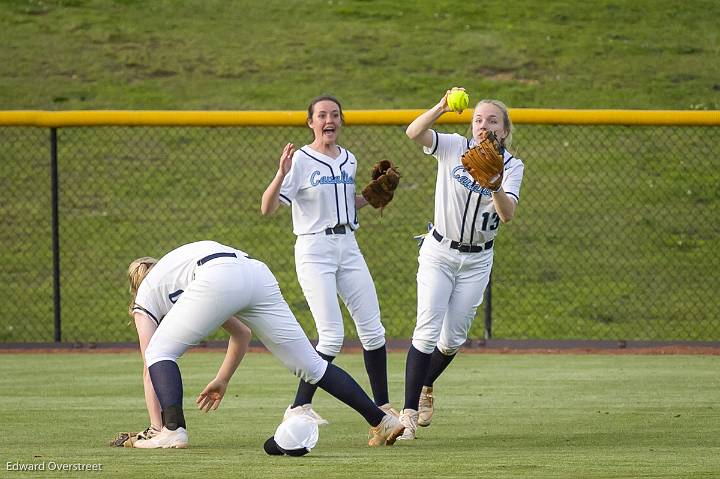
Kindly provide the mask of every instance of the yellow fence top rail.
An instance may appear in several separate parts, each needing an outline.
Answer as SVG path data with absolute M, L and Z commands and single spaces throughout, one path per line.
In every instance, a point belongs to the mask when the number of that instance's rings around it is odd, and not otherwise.
M 70 127 L 85 126 L 306 126 L 306 112 L 302 111 L 166 111 L 117 110 L 63 111 L 18 110 L 14 111 L 0 111 L 0 126 Z M 580 125 L 648 125 L 679 126 L 695 125 L 720 126 L 720 111 L 654 110 L 586 110 L 513 108 L 509 112 L 515 124 Z M 350 110 L 345 112 L 346 125 L 406 125 L 426 110 Z M 444 124 L 469 124 L 473 110 L 465 110 L 462 114 L 448 113 L 442 116 L 437 123 Z

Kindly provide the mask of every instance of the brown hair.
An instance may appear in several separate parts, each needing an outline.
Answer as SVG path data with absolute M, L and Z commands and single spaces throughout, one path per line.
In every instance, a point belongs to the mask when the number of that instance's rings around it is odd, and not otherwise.
M 133 308 L 139 286 L 152 268 L 158 261 L 157 259 L 150 257 L 141 257 L 131 262 L 127 271 L 127 276 L 130 287 L 129 290 L 132 296 L 128 311 L 131 317 L 133 314 Z
M 344 116 L 343 112 L 342 107 L 338 99 L 333 96 L 329 95 L 322 95 L 316 97 L 312 99 L 308 107 L 308 115 L 307 120 L 311 122 L 314 112 L 314 108 L 317 103 L 321 101 L 331 101 L 338 105 L 340 112 L 341 123 L 344 124 Z

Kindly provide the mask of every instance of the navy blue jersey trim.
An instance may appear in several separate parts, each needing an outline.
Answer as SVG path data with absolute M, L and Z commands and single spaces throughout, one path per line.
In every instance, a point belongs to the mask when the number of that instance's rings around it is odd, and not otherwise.
M 468 196 L 463 214 L 463 218 L 461 226 L 460 237 L 459 242 L 462 243 L 463 241 L 465 225 L 471 197 L 472 197 L 472 191 L 468 191 Z M 474 180 L 473 183 L 473 187 L 475 183 L 475 181 Z
M 518 200 L 519 202 L 519 197 L 513 193 L 505 191 L 507 192 L 504 192 L 508 195 L 512 196 Z
M 434 147 L 430 153 L 430 155 L 434 155 L 437 150 L 438 146 L 439 137 L 438 133 L 434 130 L 430 130 L 434 135 Z
M 482 201 L 482 195 L 478 194 L 475 211 L 473 217 L 472 223 L 470 231 L 470 238 L 469 243 L 472 244 L 473 242 L 474 234 L 475 230 L 475 226 L 479 210 L 480 205 Z
M 334 188 L 336 201 L 336 208 L 337 220 L 336 224 L 340 224 L 340 218 L 339 199 L 339 195 L 337 187 L 337 184 L 334 184 Z M 334 172 L 332 166 L 318 159 L 311 155 L 301 148 L 302 152 L 312 159 L 326 166 L 330 171 L 330 175 L 334 177 Z
M 356 227 L 354 228 L 353 229 L 351 224 L 351 228 L 353 231 L 358 228 L 359 223 L 358 218 L 358 210 L 357 205 L 356 194 L 353 194 L 353 202 L 354 212 L 353 225 Z
M 347 194 L 347 183 L 343 183 L 344 197 L 345 206 L 346 212 L 346 217 L 348 225 L 350 224 L 349 208 Z M 342 175 L 342 169 L 345 164 L 349 161 L 349 155 L 347 151 L 340 147 L 342 153 L 343 150 L 346 156 L 345 160 L 341 163 L 339 168 Z
M 178 300 L 180 296 L 184 293 L 184 290 L 180 289 L 170 294 L 169 295 L 169 299 L 171 303 L 175 304 Z
M 511 155 L 504 163 L 504 166 L 507 166 L 509 162 L 513 159 L 514 159 L 514 156 Z
M 281 199 L 285 200 L 286 203 L 290 204 L 292 203 L 290 199 L 284 195 L 280 193 L 279 196 Z
M 146 314 L 158 325 L 160 324 L 160 320 L 157 319 L 151 312 L 144 308 L 139 305 L 135 304 L 133 308 L 133 311 L 138 310 L 145 313 Z

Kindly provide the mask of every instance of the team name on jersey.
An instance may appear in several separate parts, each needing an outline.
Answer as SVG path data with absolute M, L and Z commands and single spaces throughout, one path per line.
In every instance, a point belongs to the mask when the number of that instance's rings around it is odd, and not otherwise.
M 347 174 L 346 172 L 342 171 L 340 176 L 320 176 L 321 172 L 316 170 L 310 174 L 310 182 L 311 186 L 317 186 L 323 184 L 354 184 L 355 182 L 354 177 Z
M 473 178 L 463 175 L 467 172 L 463 166 L 456 166 L 452 171 L 452 175 L 455 180 L 459 182 L 462 186 L 471 191 L 488 197 L 492 194 L 490 190 L 484 188 L 478 184 L 474 182 Z

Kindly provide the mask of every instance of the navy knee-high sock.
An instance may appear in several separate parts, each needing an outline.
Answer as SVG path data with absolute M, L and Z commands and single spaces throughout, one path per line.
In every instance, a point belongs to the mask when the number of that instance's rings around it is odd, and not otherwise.
M 294 401 L 291 407 L 295 407 L 311 403 L 318 386 L 304 381 L 300 380 Z M 326 355 L 318 351 L 318 354 L 330 364 L 335 358 L 335 356 Z
M 381 421 L 385 414 L 380 410 L 359 385 L 349 374 L 339 367 L 329 363 L 326 372 L 316 385 L 349 406 L 362 415 L 371 426 L 377 426 Z
M 429 353 L 423 353 L 411 345 L 407 355 L 405 375 L 405 400 L 404 409 L 410 409 L 417 410 L 419 406 L 419 397 L 421 393 L 423 384 L 427 374 L 432 355 Z
M 371 351 L 363 349 L 363 353 L 365 366 L 368 376 L 376 405 L 381 406 L 389 402 L 389 398 L 387 378 L 387 354 L 386 347 L 384 344 L 382 347 Z
M 182 380 L 179 368 L 176 362 L 168 360 L 163 360 L 152 365 L 148 368 L 155 393 L 160 403 L 162 411 L 163 424 L 167 429 L 174 430 L 180 427 L 186 428 L 182 406 L 183 392 Z
M 433 352 L 431 358 L 428 373 L 424 382 L 424 386 L 432 387 L 434 382 L 444 371 L 452 361 L 456 355 L 456 353 L 451 355 L 445 355 L 436 347 Z

